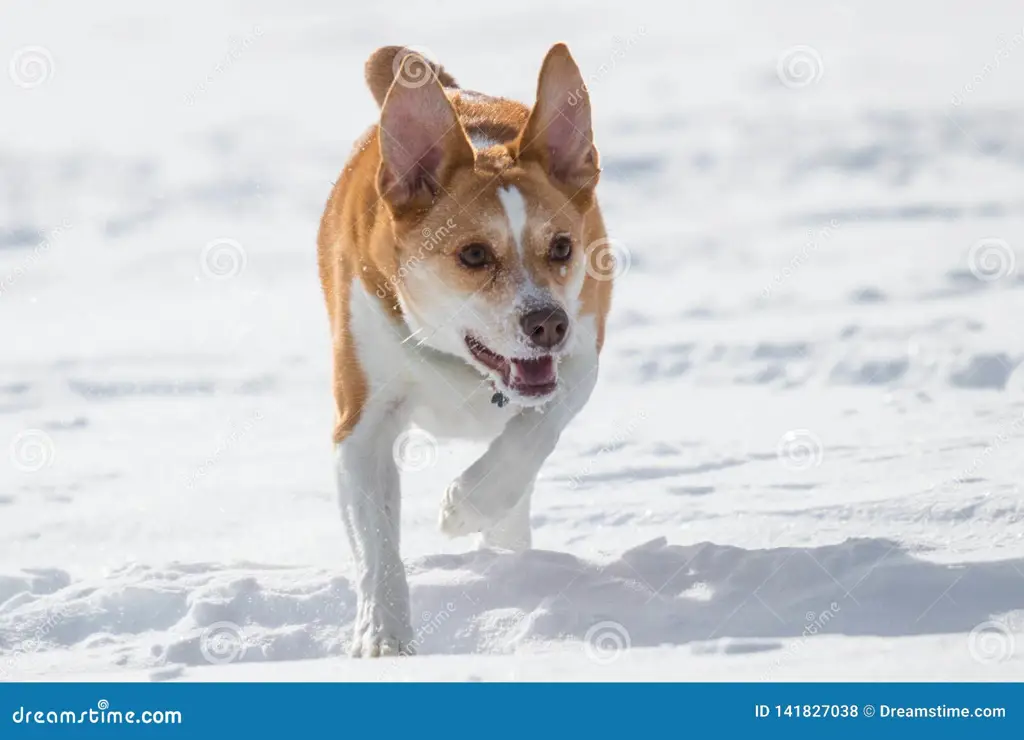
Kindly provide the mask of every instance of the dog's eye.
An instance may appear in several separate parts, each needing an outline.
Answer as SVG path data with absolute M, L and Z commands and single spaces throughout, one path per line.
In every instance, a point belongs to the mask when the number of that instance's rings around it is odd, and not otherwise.
M 463 265 L 470 268 L 480 268 L 485 266 L 493 261 L 493 257 L 489 247 L 487 245 L 479 243 L 472 243 L 461 248 L 458 253 L 459 258 Z
M 572 242 L 569 236 L 561 234 L 554 237 L 549 248 L 549 256 L 552 261 L 561 262 L 567 261 L 572 256 Z

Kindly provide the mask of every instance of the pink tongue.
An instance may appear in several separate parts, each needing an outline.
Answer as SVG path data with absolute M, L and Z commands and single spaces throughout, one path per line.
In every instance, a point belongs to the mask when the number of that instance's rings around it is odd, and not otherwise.
M 523 360 L 511 360 L 512 375 L 511 380 L 513 384 L 531 386 L 547 385 L 556 382 L 557 378 L 555 363 L 551 355 L 537 359 Z

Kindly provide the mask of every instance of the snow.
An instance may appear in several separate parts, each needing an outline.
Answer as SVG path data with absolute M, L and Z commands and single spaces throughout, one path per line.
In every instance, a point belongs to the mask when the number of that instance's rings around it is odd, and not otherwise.
M 1010 0 L 967 11 L 960 3 L 706 2 L 683 13 L 658 2 L 486 5 L 459 0 L 381 7 L 298 0 L 287 5 L 182 1 L 171 10 L 102 0 L 77 13 L 51 3 L 17 0 L 0 25 L 0 212 L 0 677 L 105 680 L 1001 680 L 1020 678 L 1024 664 L 1024 516 L 1020 465 L 1024 422 L 1024 343 L 1019 327 L 1024 287 L 1024 22 Z M 376 46 L 402 42 L 428 49 L 466 86 L 529 100 L 544 51 L 556 40 L 568 41 L 590 84 L 604 171 L 599 194 L 622 269 L 597 390 L 544 469 L 534 500 L 534 551 L 515 555 L 475 550 L 471 540 L 446 540 L 435 528 L 441 493 L 481 447 L 442 443 L 404 475 L 403 554 L 409 570 L 418 658 L 356 661 L 344 657 L 355 612 L 347 552 L 332 488 L 328 330 L 315 268 L 315 231 L 329 188 L 376 108 L 362 80 L 362 62 Z

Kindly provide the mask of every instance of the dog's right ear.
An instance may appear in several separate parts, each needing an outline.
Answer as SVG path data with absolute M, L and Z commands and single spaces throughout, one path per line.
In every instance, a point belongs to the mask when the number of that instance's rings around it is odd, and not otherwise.
M 411 47 L 397 46 L 386 46 L 378 49 L 368 58 L 364 66 L 364 73 L 367 84 L 379 107 L 381 107 L 394 80 L 401 75 L 408 82 L 425 82 L 427 76 L 432 75 L 446 88 L 459 88 L 456 80 L 439 64 L 429 59 L 427 54 L 422 53 Z M 405 59 L 412 54 L 413 59 Z
M 474 151 L 452 105 L 438 80 L 432 77 L 423 82 L 412 83 L 399 75 L 392 84 L 383 104 L 379 129 L 381 162 L 377 178 L 378 191 L 396 217 L 410 210 L 421 210 L 429 207 L 454 170 L 462 166 L 473 166 Z

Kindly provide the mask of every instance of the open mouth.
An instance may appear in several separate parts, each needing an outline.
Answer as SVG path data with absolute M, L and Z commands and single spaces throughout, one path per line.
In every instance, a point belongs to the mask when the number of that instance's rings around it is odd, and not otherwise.
M 465 341 L 471 353 L 479 362 L 500 375 L 503 383 L 508 389 L 524 396 L 538 397 L 552 393 L 557 388 L 557 368 L 553 355 L 545 355 L 534 358 L 507 358 L 490 350 L 474 337 L 466 336 Z

